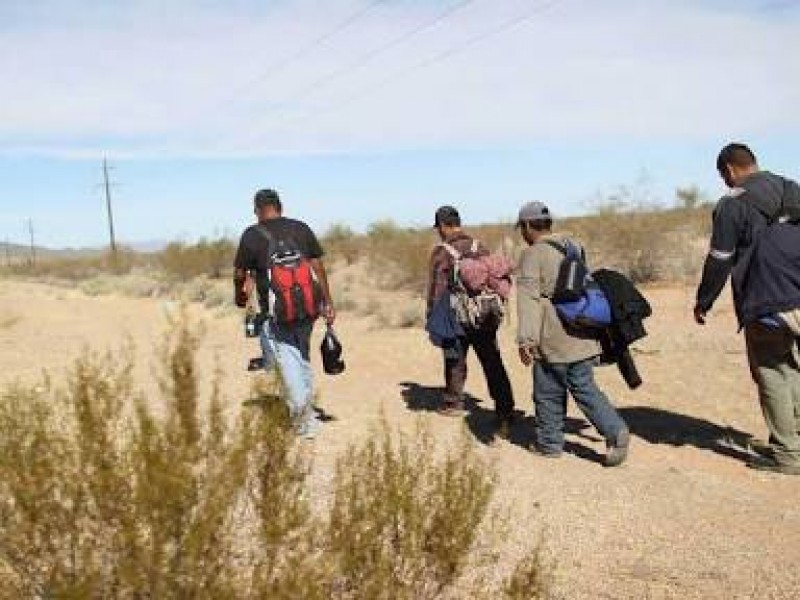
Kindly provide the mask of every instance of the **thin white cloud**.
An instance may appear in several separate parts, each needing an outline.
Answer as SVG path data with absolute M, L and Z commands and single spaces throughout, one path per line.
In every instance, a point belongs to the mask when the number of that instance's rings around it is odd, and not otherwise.
M 71 3 L 30 20 L 22 8 L 0 30 L 0 80 L 5 81 L 0 103 L 0 152 L 88 156 L 106 149 L 119 156 L 245 155 L 376 150 L 434 146 L 504 144 L 547 138 L 609 137 L 658 139 L 690 136 L 698 139 L 800 131 L 796 113 L 800 100 L 800 21 L 796 13 L 748 3 L 562 0 L 543 13 L 425 68 L 415 67 L 544 4 L 538 0 L 476 0 L 437 25 L 365 62 L 365 53 L 428 21 L 454 2 L 391 2 L 371 12 L 352 27 L 283 70 L 270 69 L 366 2 L 287 2 L 265 11 L 252 2 L 208 3 L 177 2 L 165 13 L 164 3 L 141 0 L 115 12 L 107 3 Z M 309 91 L 309 86 L 333 73 L 340 75 Z

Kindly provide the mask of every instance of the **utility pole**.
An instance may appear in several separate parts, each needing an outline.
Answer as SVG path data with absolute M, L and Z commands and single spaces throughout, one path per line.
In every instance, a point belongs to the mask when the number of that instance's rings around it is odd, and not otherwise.
M 11 266 L 11 262 L 10 243 L 8 238 L 6 236 L 5 243 L 5 252 L 6 266 L 9 267 Z
M 28 220 L 28 227 L 30 238 L 30 256 L 31 266 L 35 266 L 36 262 L 36 257 L 35 242 L 33 221 L 30 217 Z
M 103 162 L 104 186 L 105 190 L 106 202 L 109 228 L 110 244 L 110 248 L 113 260 L 116 259 L 117 252 L 114 227 L 113 215 L 111 199 L 110 186 L 107 160 L 104 155 Z

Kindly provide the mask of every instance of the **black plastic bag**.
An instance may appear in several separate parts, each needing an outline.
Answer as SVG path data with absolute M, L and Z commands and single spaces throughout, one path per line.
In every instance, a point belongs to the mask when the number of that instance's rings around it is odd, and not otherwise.
M 329 375 L 336 375 L 342 373 L 345 369 L 345 364 L 342 358 L 342 346 L 332 328 L 329 325 L 324 336 L 320 347 L 324 372 Z

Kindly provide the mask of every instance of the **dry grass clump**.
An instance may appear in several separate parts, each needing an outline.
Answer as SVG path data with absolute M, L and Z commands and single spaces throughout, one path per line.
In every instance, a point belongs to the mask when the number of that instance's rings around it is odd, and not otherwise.
M 15 315 L 6 315 L 0 318 L 0 330 L 9 329 L 18 323 L 21 319 L 20 315 Z
M 328 536 L 329 547 L 338 558 L 336 566 L 336 586 L 346 597 L 408 599 L 436 598 L 457 579 L 464 569 L 480 523 L 486 515 L 494 484 L 493 474 L 474 454 L 468 441 L 461 447 L 438 458 L 430 434 L 421 430 L 414 439 L 393 439 L 384 427 L 383 431 L 360 448 L 350 450 L 338 463 L 335 489 Z
M 258 430 L 266 421 L 242 421 L 234 433 L 223 421 L 219 394 L 213 394 L 201 423 L 194 356 L 197 342 L 186 325 L 172 331 L 163 364 L 166 372 L 164 418 L 156 418 L 144 398 L 134 392 L 131 376 L 132 359 L 84 355 L 75 362 L 67 390 L 56 390 L 48 385 L 32 389 L 13 388 L 5 391 L 0 402 L 0 499 L 0 560 L 13 575 L 3 585 L 11 597 L 104 598 L 141 597 L 227 597 L 238 576 L 227 521 L 240 498 Z
M 708 207 L 704 205 L 670 209 L 654 208 L 631 203 L 618 202 L 598 206 L 591 216 L 564 219 L 556 223 L 556 229 L 573 235 L 587 247 L 591 265 L 613 267 L 625 273 L 637 283 L 695 280 L 699 274 L 710 220 Z M 431 249 L 437 240 L 426 230 L 402 229 L 390 221 L 375 223 L 366 235 L 350 241 L 351 246 L 360 247 L 358 255 L 368 257 L 371 273 L 377 285 L 384 289 L 423 292 L 427 280 Z M 511 224 L 468 226 L 467 231 L 493 251 L 502 253 L 513 259 L 517 257 L 524 244 Z
M 357 262 L 362 255 L 362 249 L 363 245 L 360 241 L 360 237 L 348 226 L 344 224 L 338 223 L 331 226 L 320 239 L 321 243 L 326 252 L 326 256 L 344 260 L 345 264 L 349 266 Z
M 4 267 L 3 271 L 10 275 L 73 283 L 87 282 L 93 279 L 125 276 L 135 271 L 153 274 L 153 278 L 169 281 L 187 282 L 198 277 L 217 279 L 230 276 L 236 247 L 233 242 L 225 237 L 213 240 L 203 239 L 194 244 L 175 242 L 168 245 L 163 251 L 156 253 L 139 253 L 122 247 L 114 254 L 107 252 L 91 256 L 75 257 L 40 257 L 36 263 L 15 264 Z
M 329 511 L 315 515 L 308 497 L 308 463 L 297 447 L 283 404 L 275 401 L 276 386 L 262 387 L 233 423 L 224 417 L 219 377 L 208 399 L 200 397 L 196 328 L 181 318 L 168 332 L 161 354 L 161 405 L 154 407 L 133 385 L 131 351 L 100 357 L 86 353 L 73 364 L 66 389 L 55 388 L 47 378 L 37 387 L 10 386 L 0 394 L 0 597 L 7 598 L 313 599 L 398 598 L 435 598 L 449 591 L 469 565 L 477 534 L 488 512 L 494 484 L 493 472 L 476 456 L 470 443 L 446 453 L 435 448 L 428 433 L 407 437 L 392 435 L 385 426 L 362 446 L 353 448 L 338 462 Z
M 203 276 L 214 279 L 225 277 L 231 274 L 236 248 L 233 242 L 225 238 L 214 240 L 201 239 L 198 243 L 189 245 L 179 242 L 170 243 L 164 250 L 157 255 L 157 263 L 168 277 L 186 281 L 196 277 Z
M 34 263 L 27 261 L 6 266 L 3 270 L 8 275 L 61 281 L 75 283 L 103 274 L 125 275 L 137 266 L 143 264 L 142 256 L 127 248 L 118 248 L 116 254 L 105 252 L 85 256 L 69 257 L 41 257 Z
M 381 221 L 371 225 L 364 241 L 363 255 L 368 256 L 370 271 L 379 288 L 393 290 L 412 290 L 421 294 L 425 288 L 428 276 L 429 257 L 434 241 L 430 232 L 398 227 L 393 221 Z
M 505 585 L 504 593 L 506 600 L 544 600 L 550 597 L 550 591 L 554 584 L 554 567 L 545 560 L 543 549 L 539 546 L 534 549 L 518 563 Z
M 412 328 L 422 328 L 425 324 L 425 314 L 421 300 L 399 309 L 395 315 L 392 321 L 393 326 L 403 329 Z
M 335 258 L 340 256 L 339 252 L 345 252 L 347 263 L 352 264 L 362 258 L 366 259 L 371 278 L 380 289 L 394 291 L 410 291 L 420 297 L 424 295 L 429 275 L 430 258 L 432 250 L 438 239 L 431 231 L 400 227 L 390 220 L 373 223 L 365 235 L 357 235 L 340 226 L 332 230 L 337 234 L 331 237 L 330 255 Z M 512 225 L 484 225 L 466 228 L 469 232 L 494 251 L 499 251 L 511 256 L 514 248 L 514 231 Z
M 575 235 L 587 248 L 590 263 L 593 267 L 610 266 L 625 272 L 634 282 L 643 283 L 659 281 L 679 281 L 695 278 L 702 266 L 703 245 L 697 242 L 706 236 L 710 221 L 707 208 L 677 209 L 655 211 L 624 207 L 599 209 L 597 214 L 590 217 L 568 219 L 558 224 L 559 229 Z

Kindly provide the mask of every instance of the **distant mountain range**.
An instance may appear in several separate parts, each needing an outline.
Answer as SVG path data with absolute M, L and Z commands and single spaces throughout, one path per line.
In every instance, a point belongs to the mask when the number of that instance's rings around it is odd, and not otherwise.
M 96 247 L 70 248 L 51 248 L 35 246 L 36 257 L 57 258 L 76 258 L 97 256 L 107 251 L 108 246 Z M 144 253 L 159 252 L 165 248 L 169 242 L 158 240 L 129 243 L 122 242 L 120 246 Z M 31 251 L 30 246 L 15 244 L 7 244 L 0 242 L 0 262 L 4 261 L 7 255 L 12 258 L 29 257 Z

